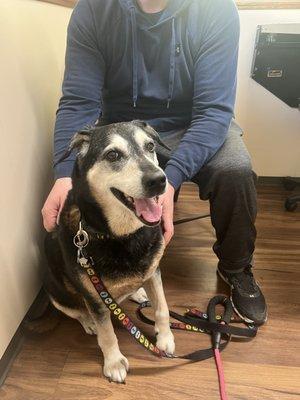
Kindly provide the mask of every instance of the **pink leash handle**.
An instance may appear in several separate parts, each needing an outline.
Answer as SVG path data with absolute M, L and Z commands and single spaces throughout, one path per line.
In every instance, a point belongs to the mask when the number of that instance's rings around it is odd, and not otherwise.
M 214 353 L 215 359 L 218 375 L 219 384 L 220 396 L 221 400 L 228 400 L 227 394 L 226 393 L 226 389 L 224 373 L 221 357 L 219 349 L 214 349 Z

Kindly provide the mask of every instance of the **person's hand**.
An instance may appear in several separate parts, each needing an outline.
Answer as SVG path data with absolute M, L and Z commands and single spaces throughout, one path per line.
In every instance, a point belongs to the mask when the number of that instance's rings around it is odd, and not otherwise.
M 173 185 L 168 184 L 167 190 L 164 194 L 160 196 L 159 201 L 159 202 L 162 206 L 162 224 L 164 233 L 164 237 L 166 245 L 168 245 L 173 236 L 174 232 L 173 220 L 174 204 L 174 197 L 175 189 L 171 186 Z
M 56 224 L 58 224 L 60 213 L 64 205 L 67 196 L 69 191 L 72 187 L 72 179 L 67 177 L 57 179 L 41 211 L 43 219 L 43 224 L 45 229 L 49 232 L 54 231 Z

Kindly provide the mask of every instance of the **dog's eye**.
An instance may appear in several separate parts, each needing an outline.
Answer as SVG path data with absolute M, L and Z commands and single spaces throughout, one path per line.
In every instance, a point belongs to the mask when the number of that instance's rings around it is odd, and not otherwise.
M 152 142 L 150 142 L 146 145 L 146 149 L 150 152 L 154 152 L 155 146 L 156 145 Z
M 121 153 L 118 152 L 114 150 L 112 150 L 108 152 L 105 156 L 106 159 L 110 161 L 116 161 L 120 159 L 121 157 Z

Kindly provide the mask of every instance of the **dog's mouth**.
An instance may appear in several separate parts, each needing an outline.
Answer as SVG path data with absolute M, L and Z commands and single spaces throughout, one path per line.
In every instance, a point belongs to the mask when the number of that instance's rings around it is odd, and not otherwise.
M 160 204 L 158 204 L 158 196 L 151 198 L 134 198 L 125 194 L 119 190 L 115 188 L 110 188 L 115 197 L 129 209 L 134 212 L 137 218 L 144 224 L 148 226 L 154 226 L 160 223 L 162 215 L 162 208 Z

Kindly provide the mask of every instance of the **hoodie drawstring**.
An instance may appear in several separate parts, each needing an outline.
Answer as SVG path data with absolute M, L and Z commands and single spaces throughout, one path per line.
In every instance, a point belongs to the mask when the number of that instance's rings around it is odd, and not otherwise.
M 170 61 L 169 82 L 169 86 L 167 104 L 167 108 L 171 107 L 170 106 L 170 103 L 172 99 L 173 95 L 175 79 L 175 66 L 176 48 L 176 44 L 175 23 L 175 18 L 172 18 L 172 35 L 171 44 Z
M 137 29 L 135 8 L 133 6 L 130 10 L 132 30 L 132 57 L 133 79 L 133 107 L 136 107 L 138 96 L 138 59 L 137 36 Z M 176 49 L 176 43 L 175 22 L 175 18 L 172 18 L 172 30 L 171 45 L 170 58 L 169 81 L 167 103 L 167 108 L 170 108 L 170 103 L 173 97 L 174 88 L 175 80 L 175 71 Z
M 132 55 L 133 77 L 133 107 L 136 107 L 136 105 L 138 97 L 138 59 L 137 38 L 136 16 L 134 7 L 133 6 L 130 10 L 131 17 L 132 33 Z

